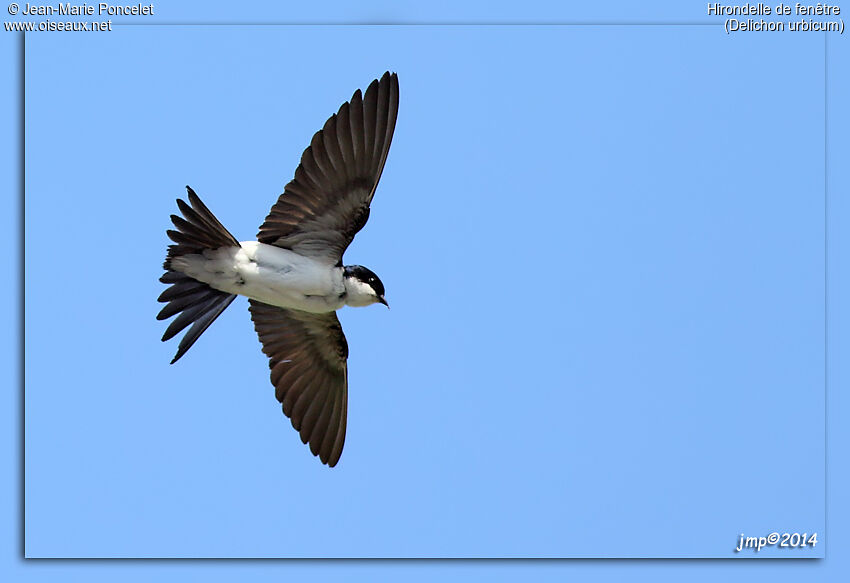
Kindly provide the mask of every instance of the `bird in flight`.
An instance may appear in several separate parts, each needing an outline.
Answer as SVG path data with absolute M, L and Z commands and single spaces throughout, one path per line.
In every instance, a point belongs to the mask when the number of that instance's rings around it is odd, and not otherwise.
M 237 241 L 187 185 L 188 201 L 176 200 L 182 216 L 170 215 L 176 230 L 166 231 L 173 244 L 169 245 L 160 282 L 170 285 L 157 299 L 166 304 L 156 318 L 161 321 L 176 315 L 161 338 L 164 342 L 189 327 L 182 338 L 172 364 L 180 358 L 238 295 L 248 296 L 251 317 L 270 366 L 276 397 L 303 441 L 322 462 L 333 468 L 341 457 L 346 431 L 348 388 L 347 362 L 348 346 L 335 311 L 346 305 L 357 307 L 380 303 L 388 306 L 383 283 L 374 272 L 360 265 L 343 265 L 343 253 L 368 220 L 371 203 L 389 151 L 398 112 L 399 92 L 397 75 L 388 72 L 370 84 L 364 94 L 358 89 L 313 137 L 291 179 L 259 229 L 256 241 Z

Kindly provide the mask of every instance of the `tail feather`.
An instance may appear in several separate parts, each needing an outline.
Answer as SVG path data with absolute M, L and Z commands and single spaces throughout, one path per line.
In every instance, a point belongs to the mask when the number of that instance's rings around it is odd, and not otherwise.
M 178 350 L 171 362 L 172 365 L 183 356 L 202 334 L 229 305 L 235 299 L 235 295 L 213 290 L 204 284 L 196 282 L 199 287 L 207 288 L 200 293 L 209 290 L 214 294 L 189 307 L 184 308 L 181 314 L 171 323 L 162 337 L 163 341 L 169 340 L 185 328 L 191 323 L 192 325 L 182 338 L 178 346 Z M 169 308 L 170 303 L 162 310 L 164 311 Z
M 239 246 L 238 240 L 225 228 L 205 205 L 191 188 L 187 186 L 188 196 L 191 206 L 182 200 L 177 198 L 177 204 L 183 216 L 171 215 L 171 219 L 177 230 L 168 230 L 167 235 L 175 244 L 169 246 L 164 268 L 170 271 L 170 260 L 175 257 L 191 254 L 197 254 L 206 249 L 214 249 L 231 246 Z
M 164 320 L 180 313 L 180 317 L 173 322 L 171 324 L 166 332 L 166 340 L 173 336 L 187 325 L 193 321 L 193 319 L 185 320 L 192 314 L 202 305 L 206 304 L 210 300 L 217 298 L 223 293 L 210 288 L 205 284 L 199 285 L 193 280 L 190 282 L 196 284 L 195 291 L 184 294 L 171 300 L 162 309 L 157 316 L 157 320 Z M 174 326 L 186 321 L 184 325 L 175 327 Z
M 158 321 L 177 315 L 165 331 L 161 341 L 167 341 L 192 324 L 179 343 L 177 354 L 171 362 L 176 362 L 195 342 L 200 336 L 230 304 L 236 296 L 213 288 L 181 272 L 171 269 L 171 259 L 185 255 L 202 253 L 205 249 L 215 249 L 228 246 L 239 246 L 238 242 L 203 203 L 191 188 L 187 186 L 190 205 L 179 199 L 177 204 L 184 217 L 172 215 L 171 219 L 178 230 L 168 230 L 167 234 L 175 244 L 169 246 L 164 266 L 166 272 L 160 279 L 161 283 L 172 284 L 158 298 L 158 302 L 167 302 L 157 316 Z
M 163 283 L 173 284 L 159 295 L 158 302 L 167 302 L 188 295 L 193 295 L 197 290 L 197 282 L 189 277 L 187 281 L 185 274 L 173 271 L 165 273 L 159 280 Z

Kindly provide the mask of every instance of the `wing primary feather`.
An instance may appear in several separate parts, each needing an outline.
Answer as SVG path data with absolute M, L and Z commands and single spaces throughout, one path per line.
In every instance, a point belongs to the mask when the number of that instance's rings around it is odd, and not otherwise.
M 310 443 L 311 452 L 315 455 L 319 452 L 314 440 L 314 429 L 321 413 L 324 409 L 330 393 L 326 385 L 317 383 L 318 387 L 311 396 L 311 400 L 302 417 L 302 424 L 300 434 L 303 443 Z
M 322 175 L 323 179 L 322 189 L 326 191 L 333 188 L 332 176 L 334 175 L 334 169 L 332 164 L 323 145 L 324 141 L 324 130 L 319 130 L 313 137 L 311 141 L 310 149 L 317 166 Z
M 366 174 L 368 167 L 368 162 L 365 155 L 365 143 L 364 128 L 363 105 L 362 96 L 359 88 L 355 93 L 350 103 L 350 121 L 355 175 L 360 176 Z
M 347 182 L 353 182 L 357 177 L 353 146 L 352 142 L 350 118 L 349 112 L 350 104 L 347 102 L 341 106 L 337 116 L 337 125 L 336 130 L 337 143 L 340 152 L 343 170 L 343 175 Z
M 347 424 L 347 401 L 348 395 L 346 390 L 342 395 L 342 400 L 340 408 L 340 418 L 338 422 L 332 448 L 327 462 L 330 467 L 334 467 L 340 458 L 344 446 Z M 345 384 L 347 387 L 347 365 L 344 370 Z
M 303 427 L 304 417 L 311 404 L 315 401 L 316 394 L 320 389 L 316 387 L 318 380 L 314 374 L 304 375 L 301 377 L 306 379 L 302 389 L 294 403 L 292 409 L 292 418 L 293 424 L 298 423 L 297 429 L 302 432 L 302 441 L 307 442 L 303 440 Z
M 366 174 L 370 173 L 373 165 L 374 155 L 374 147 L 376 136 L 378 109 L 378 81 L 374 80 L 367 90 L 364 100 L 364 161 Z
M 320 458 L 324 463 L 328 463 L 331 455 L 338 431 L 342 401 L 342 394 L 339 392 L 334 392 L 333 399 L 330 409 L 330 414 L 326 422 L 322 427 L 321 431 Z
M 302 394 L 310 385 L 309 381 L 304 374 L 298 376 L 290 383 L 285 383 L 283 378 L 279 381 L 279 385 L 284 388 L 283 399 L 278 399 L 282 406 L 285 414 L 292 419 L 293 426 L 297 430 L 301 429 L 300 420 L 301 420 L 300 413 L 297 419 L 297 425 L 294 410 L 295 405 Z
M 310 437 L 310 442 L 316 445 L 316 454 L 321 454 L 320 457 L 324 463 L 327 459 L 327 454 L 323 445 L 328 439 L 329 434 L 335 432 L 331 430 L 331 424 L 340 393 L 339 391 L 334 391 L 332 386 L 328 386 L 328 397 L 322 410 Z
M 327 393 L 325 401 L 313 428 L 310 437 L 311 449 L 315 455 L 320 455 L 320 459 L 325 463 L 327 455 L 321 455 L 323 442 L 330 431 L 329 426 L 338 395 L 338 391 L 333 391 L 333 387 L 327 386 L 326 391 Z
M 376 118 L 375 135 L 371 157 L 372 165 L 370 169 L 370 173 L 375 174 L 379 171 L 386 136 L 387 126 L 387 112 L 389 105 L 389 88 L 383 77 L 378 87 L 378 91 L 376 99 Z
M 322 131 L 322 145 L 327 153 L 328 159 L 333 169 L 334 177 L 345 176 L 344 162 L 340 153 L 337 136 L 337 115 L 335 114 L 328 119 Z

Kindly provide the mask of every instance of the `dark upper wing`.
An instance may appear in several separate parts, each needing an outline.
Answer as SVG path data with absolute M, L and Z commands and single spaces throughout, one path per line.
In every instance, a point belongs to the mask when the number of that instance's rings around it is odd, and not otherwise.
M 290 181 L 260 228 L 257 239 L 263 243 L 276 245 L 333 264 L 340 263 L 344 251 L 368 219 L 370 205 L 390 147 L 398 111 L 399 93 L 397 75 L 386 72 L 381 79 L 372 82 L 362 97 L 360 90 L 333 115 L 313 137 L 310 145 L 304 152 L 294 178 Z
M 293 426 L 300 434 L 303 443 L 309 443 L 312 454 L 320 456 L 321 461 L 332 467 L 338 462 L 343 449 L 347 416 L 347 364 L 348 346 L 335 312 L 316 314 L 276 307 L 250 299 L 250 312 L 265 353 L 270 358 L 271 380 L 276 390 L 276 397 L 282 404 L 283 411 L 291 420 Z

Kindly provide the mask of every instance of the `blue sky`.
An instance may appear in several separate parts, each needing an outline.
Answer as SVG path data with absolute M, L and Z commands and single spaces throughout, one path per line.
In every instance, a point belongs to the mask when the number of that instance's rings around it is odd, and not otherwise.
M 33 557 L 732 557 L 740 533 L 824 532 L 824 44 L 822 35 L 728 35 L 710 26 L 288 26 L 122 27 L 105 35 L 28 35 L 26 51 L 26 552 Z M 244 300 L 237 300 L 177 365 L 167 365 L 177 345 L 158 342 L 165 325 L 154 320 L 168 217 L 188 183 L 238 238 L 251 240 L 315 130 L 353 91 L 388 69 L 400 73 L 400 119 L 369 223 L 346 254 L 346 262 L 366 264 L 382 277 L 392 309 L 345 309 L 339 314 L 351 348 L 348 438 L 341 463 L 331 471 L 312 458 L 279 410 Z M 660 3 L 653 13 L 534 9 L 558 22 L 588 18 L 705 21 L 702 5 L 670 12 Z M 824 543 L 809 550 L 764 549 L 758 557 L 824 556 Z M 185 10 L 160 15 L 163 21 L 215 20 L 213 13 Z M 836 223 L 829 223 L 831 263 L 843 250 Z M 406 17 L 378 4 L 360 20 Z M 830 325 L 830 355 L 840 346 L 840 319 Z M 841 286 L 843 273 L 830 265 L 829 286 Z M 217 19 L 264 20 L 246 12 Z M 838 363 L 826 375 L 839 387 Z M 843 207 L 830 199 L 830 222 Z M 534 564 L 557 575 L 558 563 Z M 838 103 L 847 80 L 835 80 Z M 488 15 L 509 22 L 518 12 Z M 847 127 L 840 111 L 830 127 Z M 56 261 L 57 245 L 72 259 Z

